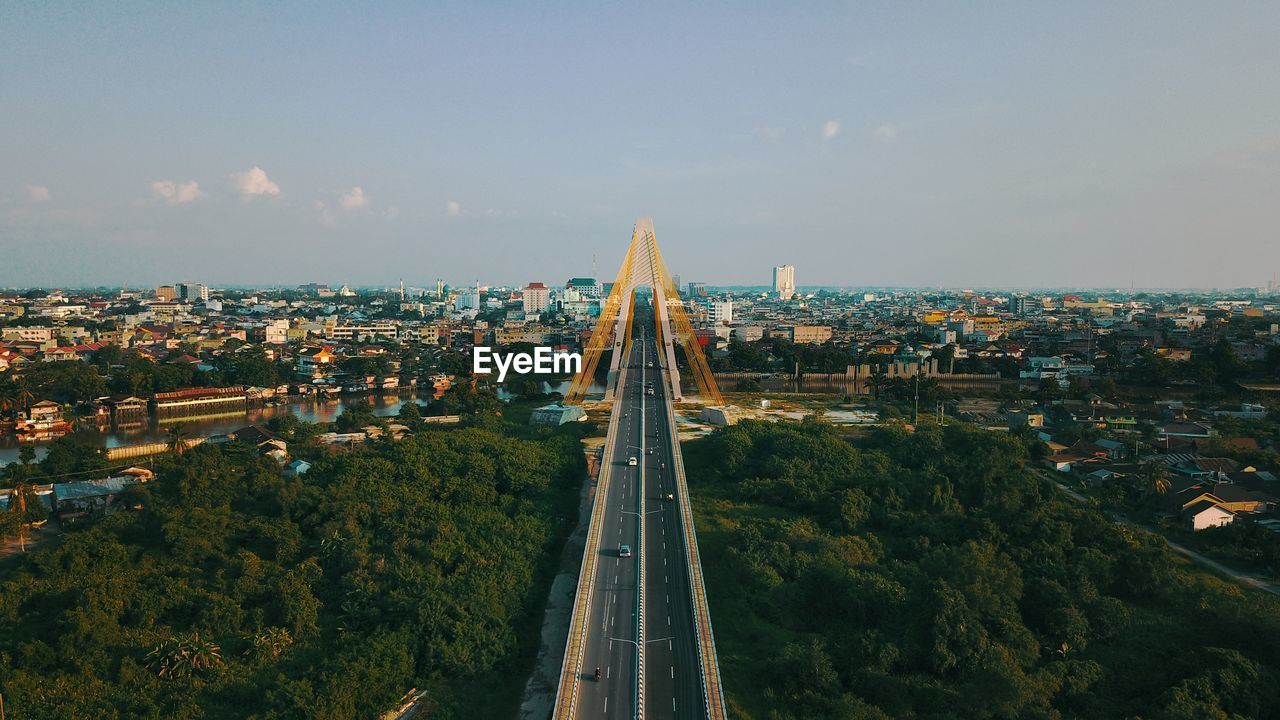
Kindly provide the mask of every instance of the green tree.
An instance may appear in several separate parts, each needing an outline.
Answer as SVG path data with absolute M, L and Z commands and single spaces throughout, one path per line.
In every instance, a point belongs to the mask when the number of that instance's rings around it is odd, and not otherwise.
M 1138 475 L 1140 482 L 1141 493 L 1143 497 L 1162 496 L 1170 490 L 1171 486 L 1167 464 L 1160 460 L 1149 460 L 1140 465 Z
M 202 639 L 198 632 L 184 636 L 172 636 L 152 649 L 144 659 L 147 664 L 160 678 L 171 679 L 178 678 L 183 679 L 207 673 L 221 667 L 223 663 L 220 647 L 214 641 Z

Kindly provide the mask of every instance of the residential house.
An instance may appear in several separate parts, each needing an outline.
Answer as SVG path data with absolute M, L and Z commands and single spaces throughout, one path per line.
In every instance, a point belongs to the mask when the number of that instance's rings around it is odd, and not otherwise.
M 1235 513 L 1222 507 L 1211 500 L 1206 499 L 1194 503 L 1183 510 L 1182 515 L 1184 522 L 1191 531 L 1199 531 L 1210 528 L 1228 525 L 1235 520 Z

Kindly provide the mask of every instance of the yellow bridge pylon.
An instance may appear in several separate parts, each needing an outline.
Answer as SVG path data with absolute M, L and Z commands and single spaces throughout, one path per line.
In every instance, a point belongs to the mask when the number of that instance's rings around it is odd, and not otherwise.
M 659 357 L 669 377 L 674 400 L 682 400 L 679 371 L 676 363 L 675 344 L 682 347 L 703 401 L 712 404 L 722 404 L 723 400 L 676 288 L 661 257 L 655 238 L 651 219 L 643 218 L 636 222 L 629 248 L 584 351 L 581 371 L 574 379 L 564 401 L 568 404 L 581 404 L 607 348 L 612 350 L 604 400 L 611 401 L 616 391 L 621 360 L 626 354 L 624 345 L 630 338 L 637 288 L 647 287 L 653 290 L 655 330 L 660 349 Z

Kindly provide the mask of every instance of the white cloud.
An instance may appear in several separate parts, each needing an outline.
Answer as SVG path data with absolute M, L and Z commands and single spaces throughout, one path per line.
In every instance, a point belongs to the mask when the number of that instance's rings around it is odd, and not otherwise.
M 50 199 L 50 192 L 48 187 L 37 185 L 27 185 L 28 198 L 31 202 L 38 203 L 48 202 Z
M 189 203 L 205 197 L 206 193 L 201 189 L 196 181 L 179 182 L 170 180 L 155 181 L 151 185 L 153 199 L 172 205 Z
M 461 214 L 461 208 L 459 203 L 455 200 L 449 200 L 447 203 L 447 211 L 450 216 L 457 216 Z
M 899 131 L 897 127 L 893 125 L 883 125 L 876 128 L 872 131 L 872 135 L 873 139 L 879 142 L 890 144 L 894 143 L 898 139 Z
M 247 171 L 233 174 L 231 178 L 233 186 L 245 199 L 258 195 L 277 195 L 281 192 L 279 186 L 268 178 L 267 174 L 257 165 Z
M 337 219 L 334 211 L 328 207 L 325 203 L 316 199 L 313 203 L 313 207 L 318 214 L 322 224 L 328 227 L 332 227 L 336 225 Z
M 359 209 L 368 205 L 370 198 L 366 196 L 361 186 L 356 186 L 347 191 L 342 193 L 339 197 L 339 203 L 342 208 L 349 210 Z
M 823 124 L 822 135 L 823 139 L 828 141 L 834 138 L 838 133 L 840 129 L 840 123 L 836 120 L 829 120 Z

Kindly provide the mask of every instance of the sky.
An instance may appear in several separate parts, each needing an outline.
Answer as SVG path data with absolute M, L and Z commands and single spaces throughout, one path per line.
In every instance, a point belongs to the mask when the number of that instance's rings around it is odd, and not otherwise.
M 150 285 L 185 280 L 221 285 L 294 284 L 408 285 L 560 283 L 574 275 L 614 276 L 637 218 L 650 217 L 671 273 L 715 285 L 768 284 L 774 264 L 795 265 L 797 285 L 989 287 L 1265 287 L 1280 264 L 1280 2 L 473 3 L 85 3 L 9 0 L 0 4 L 0 286 Z

